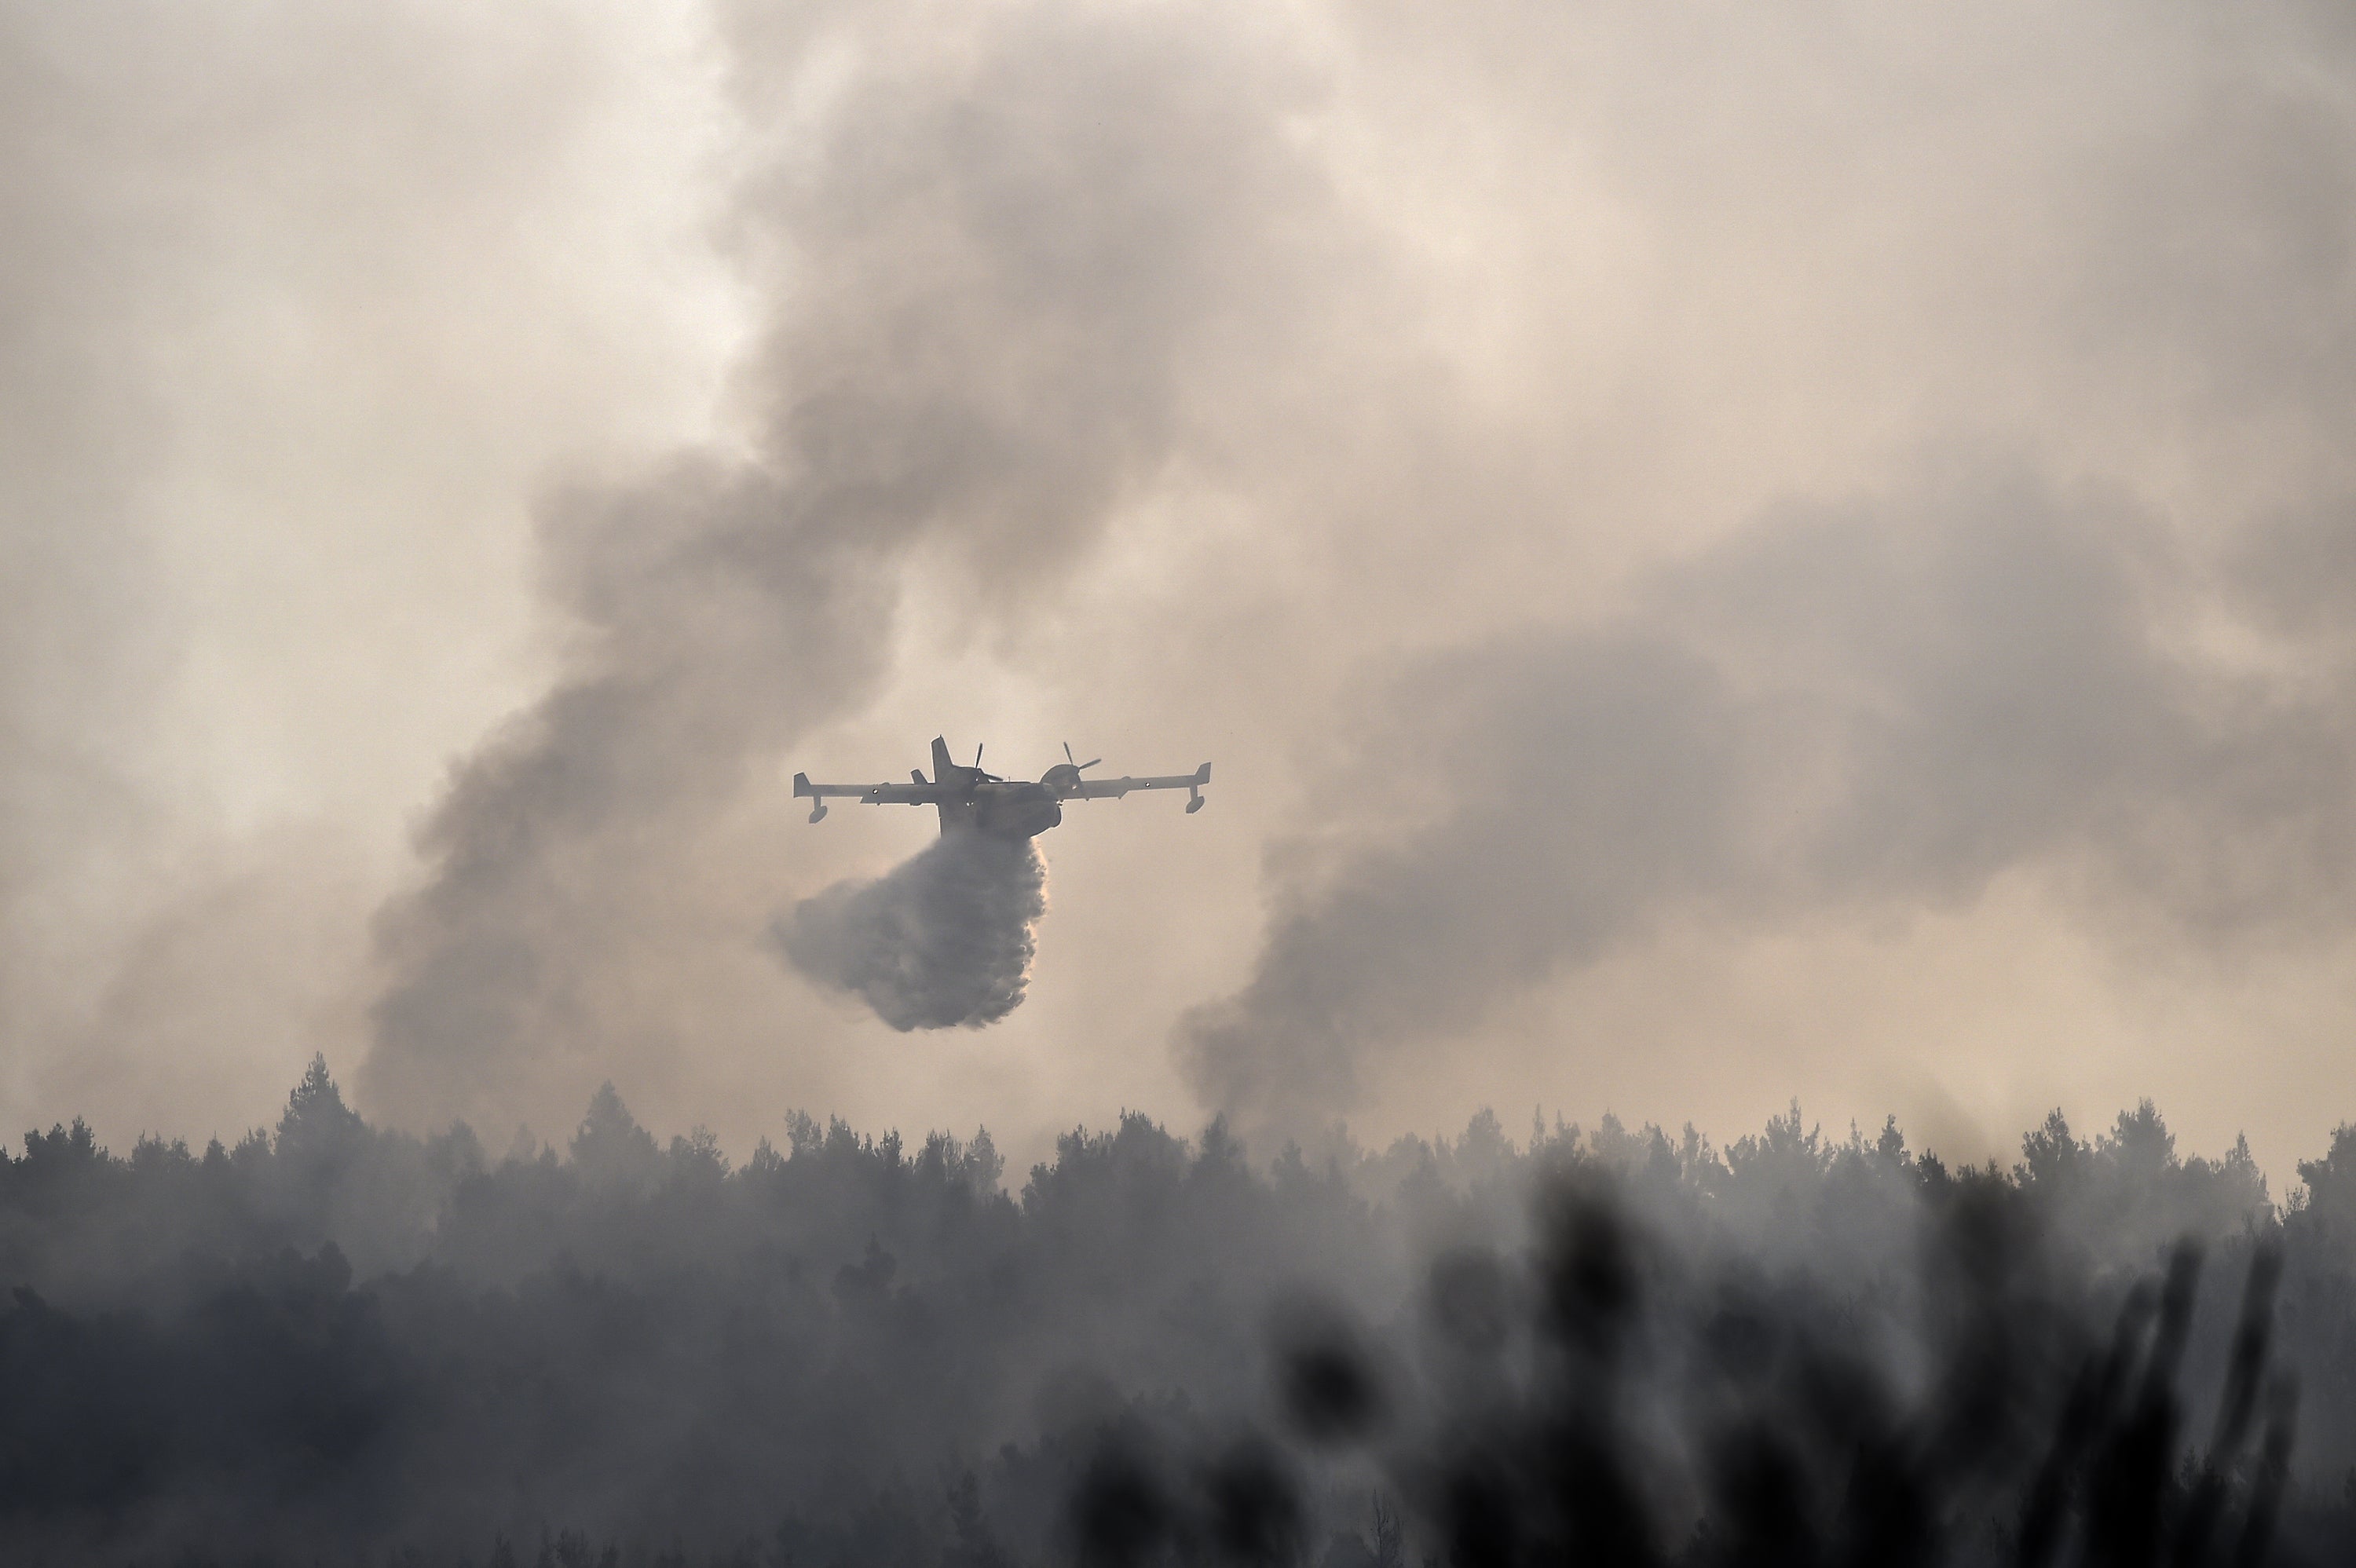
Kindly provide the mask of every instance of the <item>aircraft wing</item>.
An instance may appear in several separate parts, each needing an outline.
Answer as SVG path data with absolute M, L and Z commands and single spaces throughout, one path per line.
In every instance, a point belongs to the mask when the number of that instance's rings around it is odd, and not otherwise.
M 937 804 L 944 800 L 956 798 L 955 793 L 943 784 L 913 783 L 902 784 L 813 784 L 804 773 L 795 774 L 793 795 L 822 800 L 829 796 L 856 798 L 866 804 Z
M 1194 774 L 1148 777 L 1131 777 L 1083 781 L 1072 797 L 1080 799 L 1119 798 L 1134 790 L 1194 789 L 1207 784 L 1210 778 L 1210 763 L 1205 763 Z

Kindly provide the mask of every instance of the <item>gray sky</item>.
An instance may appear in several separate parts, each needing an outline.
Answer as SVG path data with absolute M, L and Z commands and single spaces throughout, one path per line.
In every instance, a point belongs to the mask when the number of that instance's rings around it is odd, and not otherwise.
M 872 1126 L 990 1125 L 1015 1156 L 1131 1106 L 1187 1125 L 1221 1108 L 1267 1139 L 1345 1115 L 1364 1136 L 1456 1125 L 1480 1104 L 1750 1130 L 1793 1096 L 1831 1126 L 1896 1112 L 1921 1143 L 1980 1155 L 2060 1104 L 2084 1127 L 2149 1094 L 2194 1149 L 2247 1134 L 2277 1180 L 2356 1109 L 2351 746 L 2356 746 L 2356 31 L 2332 5 L 1598 7 L 1133 4 L 548 5 L 0 5 L 0 1105 L 22 1125 L 83 1112 L 118 1146 L 144 1126 L 199 1136 L 265 1120 L 316 1048 L 380 1117 L 562 1133 L 606 1076 L 658 1127 L 706 1122 L 740 1150 L 799 1105 Z M 935 732 L 1031 774 L 1073 746 L 1130 773 L 1217 766 L 1208 810 L 1151 797 L 1074 808 L 1057 831 L 1029 1000 L 990 1029 L 903 1035 L 782 965 L 765 933 L 792 901 L 922 848 L 929 814 L 847 806 L 808 827 L 787 779 L 902 777 Z

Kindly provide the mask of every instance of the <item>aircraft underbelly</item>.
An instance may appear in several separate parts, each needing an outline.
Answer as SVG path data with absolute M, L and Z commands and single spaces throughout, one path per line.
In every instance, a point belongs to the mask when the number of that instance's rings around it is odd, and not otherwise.
M 969 801 L 939 805 L 942 832 L 962 829 L 980 831 L 1012 839 L 1029 838 L 1060 825 L 1063 818 L 1061 805 L 1043 792 L 997 795 Z
M 980 825 L 983 830 L 1006 837 L 1023 838 L 1033 837 L 1060 824 L 1062 817 L 1061 806 L 1052 800 L 1018 800 L 985 803 L 981 807 Z

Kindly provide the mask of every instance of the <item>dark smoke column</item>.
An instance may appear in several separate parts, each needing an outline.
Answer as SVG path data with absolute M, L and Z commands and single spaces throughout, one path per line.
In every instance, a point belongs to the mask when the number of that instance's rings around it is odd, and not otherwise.
M 1293 255 L 1326 197 L 1281 125 L 1292 94 L 1269 80 L 1265 39 L 1230 38 L 1174 9 L 864 5 L 838 12 L 746 13 L 731 77 L 755 133 L 791 112 L 790 155 L 747 183 L 739 204 L 744 252 L 779 258 L 760 277 L 775 316 L 740 385 L 762 419 L 748 455 L 683 454 L 630 485 L 573 488 L 544 508 L 541 532 L 552 595 L 581 633 L 556 687 L 463 762 L 420 837 L 423 883 L 380 912 L 376 934 L 384 979 L 359 1091 L 374 1115 L 413 1123 L 566 1112 L 628 1051 L 663 1051 L 676 1022 L 650 995 L 691 935 L 681 901 L 753 873 L 713 850 L 713 821 L 795 736 L 860 704 L 883 678 L 898 574 L 912 549 L 966 574 L 968 599 L 993 616 L 1037 598 L 1119 501 L 1218 426 L 1221 366 L 1263 359 L 1300 318 L 1309 267 Z M 850 65 L 815 127 L 798 87 L 813 55 Z

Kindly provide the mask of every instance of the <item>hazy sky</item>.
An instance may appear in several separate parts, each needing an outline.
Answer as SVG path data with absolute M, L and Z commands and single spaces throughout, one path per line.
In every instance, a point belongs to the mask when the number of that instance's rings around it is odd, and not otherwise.
M 2085 1128 L 2147 1094 L 2196 1150 L 2246 1132 L 2277 1185 L 2356 1104 L 2356 29 L 2342 7 L 1044 4 L 0 4 L 0 1107 L 19 1125 L 84 1113 L 119 1147 L 143 1127 L 201 1137 L 266 1120 L 316 1049 L 378 1117 L 562 1134 L 605 1077 L 658 1128 L 708 1123 L 739 1152 L 798 1105 L 873 1127 L 988 1125 L 1019 1161 L 1066 1126 L 1137 1106 L 1185 1126 L 1221 1109 L 1268 1139 L 1344 1115 L 1364 1137 L 1456 1125 L 1480 1104 L 1749 1131 L 1792 1097 L 1833 1128 L 1896 1112 L 1922 1145 L 1981 1155 L 2059 1104 Z M 1045 839 L 1050 903 L 1026 1004 L 991 1029 L 902 1035 L 782 965 L 766 933 L 794 901 L 921 849 L 931 813 L 847 805 L 809 827 L 787 781 L 905 777 L 935 733 L 1030 775 L 1073 746 L 1126 773 L 1216 767 L 1206 811 L 1152 796 L 1074 807 Z

